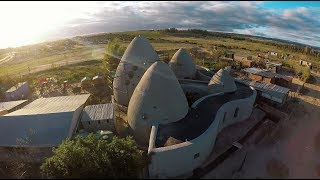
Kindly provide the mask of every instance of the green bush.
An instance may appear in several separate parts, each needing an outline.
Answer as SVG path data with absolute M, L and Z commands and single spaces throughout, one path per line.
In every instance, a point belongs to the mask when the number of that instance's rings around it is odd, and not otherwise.
M 41 173 L 45 178 L 138 178 L 141 171 L 146 161 L 145 160 L 142 151 L 138 150 L 132 137 L 122 138 L 115 137 L 110 141 L 98 139 L 95 135 L 91 133 L 85 138 L 78 136 L 74 139 L 65 141 L 57 148 L 53 148 L 54 156 L 47 159 L 45 161 L 40 167 Z
M 306 67 L 302 67 L 301 73 L 303 74 L 301 76 L 302 78 L 305 82 L 309 80 L 311 74 L 310 69 Z

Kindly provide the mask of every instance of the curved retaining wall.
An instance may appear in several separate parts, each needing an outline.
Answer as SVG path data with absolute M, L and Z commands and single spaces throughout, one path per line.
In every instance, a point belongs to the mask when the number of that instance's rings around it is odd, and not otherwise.
M 151 155 L 151 162 L 149 166 L 149 172 L 150 178 L 167 178 L 180 176 L 188 173 L 192 173 L 193 170 L 203 164 L 211 153 L 214 146 L 217 135 L 223 128 L 232 124 L 238 122 L 245 120 L 250 117 L 256 97 L 257 93 L 252 87 L 249 87 L 253 90 L 253 94 L 247 98 L 227 102 L 220 107 L 216 114 L 215 119 L 213 122 L 203 134 L 193 140 L 178 144 L 170 146 L 155 148 L 154 143 L 155 145 L 157 131 L 158 129 L 157 125 L 153 126 L 150 136 L 148 153 Z M 207 98 L 213 96 L 219 95 L 220 93 L 207 96 L 198 100 L 194 105 L 195 106 L 202 101 Z M 238 115 L 237 117 L 234 117 L 235 108 L 239 108 Z

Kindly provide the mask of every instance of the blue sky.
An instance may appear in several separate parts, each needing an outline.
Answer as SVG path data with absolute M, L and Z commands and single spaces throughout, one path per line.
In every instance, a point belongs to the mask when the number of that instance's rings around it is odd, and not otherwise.
M 0 48 L 16 46 L 56 39 L 103 32 L 107 32 L 128 31 L 146 29 L 160 29 L 173 27 L 184 29 L 191 28 L 206 29 L 212 31 L 229 32 L 284 39 L 320 47 L 320 2 L 310 1 L 190 1 L 162 1 L 158 2 L 146 1 L 138 1 L 134 2 L 126 1 L 108 1 L 54 2 L 6 2 L 0 1 L 0 8 L 1 36 Z
M 262 5 L 262 7 L 273 9 L 278 9 L 282 10 L 285 9 L 289 9 L 303 7 L 309 8 L 314 7 L 320 7 L 320 1 L 265 1 Z

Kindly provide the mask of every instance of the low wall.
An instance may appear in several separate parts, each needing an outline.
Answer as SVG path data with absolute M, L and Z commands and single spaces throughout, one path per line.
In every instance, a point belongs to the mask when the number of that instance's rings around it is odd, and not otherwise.
M 148 152 L 151 156 L 151 162 L 149 166 L 149 172 L 150 178 L 167 178 L 180 176 L 188 173 L 192 173 L 192 171 L 204 163 L 211 152 L 214 146 L 217 134 L 225 127 L 237 122 L 242 121 L 250 117 L 252 111 L 256 96 L 256 91 L 252 88 L 254 92 L 250 97 L 244 99 L 240 99 L 228 102 L 222 105 L 219 109 L 216 114 L 215 119 L 205 132 L 201 135 L 193 140 L 170 146 L 165 147 L 155 148 L 154 145 L 156 139 L 157 129 L 157 125 L 153 126 L 152 129 L 149 144 L 149 148 Z M 210 95 L 195 102 L 195 106 L 206 98 L 220 94 L 216 94 L 214 95 Z M 239 108 L 238 112 L 238 116 L 234 117 L 235 108 Z
M 196 78 L 203 81 L 210 81 L 212 77 L 210 77 L 204 74 L 200 71 L 198 70 L 196 74 Z

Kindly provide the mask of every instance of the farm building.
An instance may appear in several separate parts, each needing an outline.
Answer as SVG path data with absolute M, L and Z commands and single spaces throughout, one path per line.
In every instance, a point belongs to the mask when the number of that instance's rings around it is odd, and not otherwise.
M 257 81 L 261 81 L 269 83 L 273 83 L 274 85 L 275 81 L 274 74 L 272 74 L 257 68 L 246 68 L 242 70 L 249 78 Z
M 310 67 L 308 68 L 312 69 L 312 62 L 309 60 L 300 59 L 299 63 L 300 65 Z
M 215 141 L 219 132 L 224 128 L 228 126 L 245 120 L 249 118 L 252 112 L 257 93 L 255 89 L 249 86 L 235 82 L 229 73 L 229 68 L 224 68 L 213 75 L 204 69 L 200 72 L 204 78 L 195 77 L 194 79 L 179 79 L 176 74 L 174 69 L 164 62 L 160 61 L 153 61 L 148 67 L 139 79 L 134 79 L 136 83 L 131 97 L 128 101 L 128 105 L 120 104 L 128 110 L 121 112 L 129 126 L 130 131 L 128 133 L 132 134 L 139 146 L 148 150 L 149 162 L 147 170 L 150 178 L 171 178 L 180 177 L 191 173 L 196 169 L 205 163 L 208 158 L 215 147 Z M 119 101 L 116 99 L 125 89 L 120 89 L 118 83 L 113 84 L 114 95 L 112 102 L 118 105 Z M 121 62 L 116 70 L 119 70 L 117 76 L 128 77 L 128 72 L 132 67 L 125 70 Z M 126 58 L 131 59 L 134 57 L 145 57 L 148 52 L 142 50 L 131 54 L 127 54 Z M 139 67 L 146 63 L 146 59 L 142 59 L 135 65 Z M 179 69 L 188 69 L 188 64 L 183 63 Z M 194 95 L 194 101 L 187 100 L 190 94 Z M 135 48 L 133 43 L 133 46 L 129 46 L 126 52 Z
M 140 35 L 135 37 L 128 46 L 121 59 L 116 71 L 116 75 L 113 82 L 114 99 L 119 105 L 128 106 L 131 97 L 136 86 L 147 69 L 155 62 L 160 60 L 158 55 L 145 37 Z
M 268 53 L 273 56 L 277 56 L 279 54 L 277 52 L 271 51 Z
M 253 58 L 252 60 L 252 56 L 248 55 L 241 54 L 237 53 L 235 53 L 234 56 L 234 60 L 239 61 L 241 65 L 241 66 L 246 67 L 252 67 L 254 63 Z
M 180 79 L 193 79 L 196 75 L 196 67 L 189 54 L 185 48 L 181 48 L 176 52 L 172 58 L 169 63 L 169 65 L 179 80 Z
M 228 58 L 234 59 L 234 53 L 233 52 L 229 52 L 227 53 L 226 53 L 225 57 Z
M 268 83 L 270 83 L 285 87 L 290 88 L 291 88 L 292 81 L 292 77 L 286 76 L 260 69 L 256 68 L 247 68 L 242 70 L 244 73 L 245 71 L 246 76 L 253 80 L 258 81 L 262 81 Z
M 51 147 L 58 146 L 61 142 L 67 138 L 71 138 L 76 130 L 82 110 L 86 102 L 90 95 L 86 94 L 85 95 L 65 96 L 46 98 L 41 98 L 34 101 L 20 109 L 0 117 L 0 134 L 2 138 L 0 140 L 0 147 L 14 147 L 20 145 L 30 147 Z M 29 140 L 26 143 L 25 140 Z
M 267 62 L 266 65 L 266 69 L 271 72 L 276 73 L 277 73 L 281 70 L 282 66 L 282 64 L 280 63 L 275 63 Z
M 31 92 L 30 88 L 27 82 L 21 82 L 23 83 L 18 83 L 18 84 L 12 87 L 8 90 L 5 93 L 6 100 L 9 101 L 22 100 L 27 99 Z
M 0 116 L 3 115 L 7 114 L 19 109 L 27 104 L 29 102 L 26 100 L 20 100 L 18 101 L 12 101 L 4 102 L 0 102 Z
M 283 105 L 286 101 L 287 100 L 290 89 L 284 87 L 269 83 L 265 82 L 257 81 L 244 77 L 237 77 L 239 78 L 235 78 L 235 81 L 246 85 L 251 86 L 257 90 L 258 92 L 258 96 L 264 99 L 268 102 L 275 105 L 279 106 Z
M 113 132 L 115 132 L 114 114 L 114 110 L 112 102 L 107 104 L 102 104 L 86 106 L 83 111 L 81 119 L 81 125 L 84 129 L 86 131 L 90 132 L 94 132 L 98 130 L 109 130 Z

